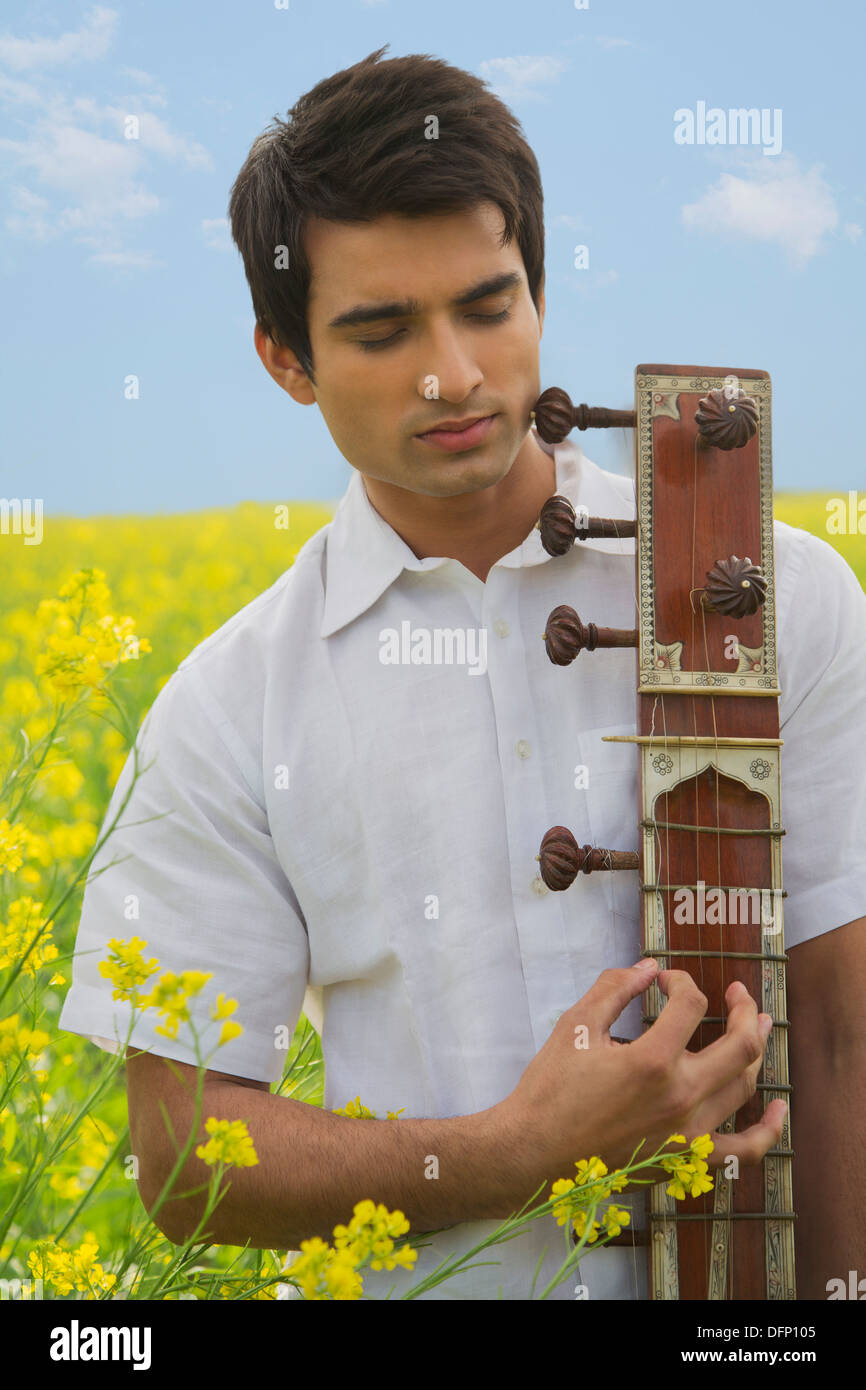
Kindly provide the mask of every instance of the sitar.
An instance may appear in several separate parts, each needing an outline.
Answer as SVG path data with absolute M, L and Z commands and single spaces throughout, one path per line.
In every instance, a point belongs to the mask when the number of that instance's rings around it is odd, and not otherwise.
M 643 954 L 657 958 L 661 967 L 688 971 L 708 999 L 707 1012 L 689 1044 L 696 1051 L 724 1034 L 726 987 L 740 979 L 773 1023 L 755 1096 L 719 1126 L 721 1136 L 757 1122 L 770 1098 L 789 1100 L 781 1143 L 758 1165 L 740 1167 L 732 1156 L 713 1172 L 713 1192 L 676 1202 L 663 1182 L 650 1186 L 645 1229 L 626 1232 L 613 1243 L 647 1246 L 649 1291 L 653 1300 L 795 1299 L 794 1243 L 782 873 L 779 710 L 775 631 L 770 377 L 766 371 L 652 364 L 636 367 L 634 411 L 573 405 L 564 391 L 550 387 L 537 400 L 532 416 L 544 442 L 558 443 L 573 429 L 624 427 L 634 429 L 636 496 L 635 519 L 590 517 L 559 495 L 546 501 L 537 524 L 547 553 L 558 557 L 590 537 L 634 537 L 638 627 L 632 630 L 600 627 L 604 614 L 579 615 L 566 603 L 550 612 L 544 637 L 548 658 L 557 665 L 603 660 L 604 648 L 633 647 L 636 653 L 636 733 L 617 738 L 633 744 L 639 766 L 638 851 L 578 844 L 568 827 L 554 826 L 543 836 L 539 857 L 542 879 L 552 891 L 565 891 L 584 873 L 637 870 Z M 643 1027 L 650 1027 L 666 1000 L 655 983 L 647 990 Z

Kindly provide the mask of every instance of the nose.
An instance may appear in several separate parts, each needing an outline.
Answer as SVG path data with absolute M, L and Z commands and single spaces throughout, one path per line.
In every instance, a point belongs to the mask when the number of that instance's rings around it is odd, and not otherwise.
M 475 391 L 484 381 L 484 375 L 469 344 L 451 324 L 432 331 L 422 350 L 421 374 L 418 385 L 419 395 L 425 399 L 443 399 L 458 405 Z

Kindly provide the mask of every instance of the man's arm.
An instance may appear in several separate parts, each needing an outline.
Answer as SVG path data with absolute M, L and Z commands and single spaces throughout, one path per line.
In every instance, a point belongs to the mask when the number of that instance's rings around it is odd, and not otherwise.
M 330 1240 L 335 1224 L 349 1222 L 355 1203 L 366 1198 L 403 1211 L 413 1232 L 437 1230 L 470 1221 L 503 1220 L 530 1200 L 543 1185 L 571 1171 L 577 1158 L 599 1154 L 618 1167 L 644 1139 L 653 1153 L 673 1134 L 714 1133 L 716 1125 L 753 1095 L 768 1035 L 759 1028 L 757 1006 L 740 983 L 729 985 L 727 1033 L 700 1054 L 689 1053 L 686 1046 L 707 1009 L 707 1000 L 685 972 L 665 971 L 657 977 L 668 1000 L 649 1032 L 629 1046 L 612 1041 L 608 1028 L 632 999 L 644 993 L 657 969 L 655 961 L 643 961 L 635 968 L 604 971 L 589 992 L 562 1016 L 508 1098 L 488 1109 L 465 1116 L 376 1122 L 338 1116 L 314 1106 L 271 1094 L 265 1084 L 209 1071 L 197 1141 L 206 1141 L 205 1119 L 243 1119 L 248 1125 L 260 1163 L 231 1171 L 231 1188 L 199 1238 L 219 1243 L 292 1250 L 311 1235 Z M 193 1125 L 196 1069 L 150 1054 L 126 1055 L 130 1129 L 142 1201 L 150 1212 Z M 189 1238 L 204 1210 L 205 1193 L 183 1198 L 183 1192 L 206 1184 L 211 1170 L 192 1151 L 172 1190 L 182 1195 L 160 1208 L 155 1222 L 174 1244 Z M 739 1161 L 756 1164 L 781 1133 L 781 1117 L 771 1105 L 762 1120 L 737 1137 Z M 575 1025 L 589 1028 L 590 1047 L 575 1049 Z M 159 1103 L 165 1107 L 178 1148 L 173 1145 Z M 437 1176 L 427 1176 L 434 1157 Z
M 788 1011 L 791 1023 L 789 1043 L 792 1086 L 791 1129 L 794 1152 L 793 1169 L 797 1284 L 799 1299 L 827 1299 L 827 1280 L 841 1277 L 847 1285 L 849 1270 L 858 1270 L 858 1279 L 866 1276 L 866 1174 L 866 950 L 866 917 L 790 947 L 787 974 Z
M 338 1116 L 310 1104 L 271 1094 L 267 1083 L 210 1071 L 205 1076 L 201 1122 L 195 1145 L 172 1190 L 181 1193 L 208 1182 L 211 1169 L 195 1156 L 195 1146 L 209 1139 L 203 1125 L 208 1116 L 246 1121 L 260 1162 L 255 1166 L 228 1170 L 231 1186 L 201 1236 L 214 1242 L 263 1249 L 299 1249 L 301 1240 L 316 1236 L 331 1242 L 334 1224 L 350 1221 L 355 1203 L 368 1198 L 404 1212 L 414 1232 L 453 1226 L 467 1220 L 501 1219 L 512 1210 L 510 1188 L 514 1188 L 514 1161 L 501 1120 L 491 1111 L 444 1119 L 404 1119 L 381 1122 Z M 175 1078 L 165 1058 L 127 1049 L 127 1083 L 131 1142 L 138 1159 L 138 1188 L 149 1212 L 177 1158 L 158 1103 L 163 1101 L 180 1147 L 187 1141 L 194 1112 L 196 1067 L 172 1061 L 180 1079 Z M 173 1243 L 183 1243 L 204 1213 L 205 1193 L 191 1199 L 167 1200 L 156 1216 L 156 1224 Z M 428 1178 L 430 1154 L 438 1160 L 438 1178 Z

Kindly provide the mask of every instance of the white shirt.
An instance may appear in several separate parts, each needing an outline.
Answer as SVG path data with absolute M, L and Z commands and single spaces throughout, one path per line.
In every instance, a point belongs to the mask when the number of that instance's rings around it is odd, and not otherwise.
M 555 823 L 569 826 L 580 844 L 638 849 L 637 756 L 634 744 L 601 742 L 605 734 L 635 731 L 636 663 L 633 649 L 584 653 L 566 669 L 552 665 L 541 641 L 550 609 L 567 601 L 587 620 L 611 627 L 635 627 L 634 541 L 580 541 L 563 557 L 548 557 L 536 528 L 481 581 L 454 558 L 418 558 L 372 506 L 355 471 L 332 521 L 306 543 L 289 571 L 193 650 L 159 693 L 138 735 L 144 772 L 116 831 L 94 862 L 83 902 L 72 980 L 59 1026 L 101 1040 L 125 1037 L 130 1013 L 96 969 L 110 937 L 139 935 L 164 969 L 212 971 L 213 979 L 192 1006 L 201 1029 L 218 990 L 237 1000 L 243 1035 L 215 1053 L 217 1070 L 275 1083 L 285 1064 L 274 1035 L 293 1029 L 303 1008 L 322 1035 L 327 1110 L 359 1098 L 379 1116 L 447 1117 L 485 1110 L 509 1094 L 559 1016 L 586 992 L 604 968 L 629 966 L 641 956 L 636 872 L 583 874 L 567 892 L 548 892 L 535 861 L 543 834 Z M 777 521 L 775 528 L 778 661 L 781 691 L 785 943 L 789 946 L 866 915 L 866 599 L 851 569 L 827 543 Z M 427 1297 L 526 1300 L 541 1251 L 548 1250 L 540 1279 L 546 1282 L 564 1258 L 564 1232 L 550 1218 L 482 1257 L 500 1262 L 447 1281 Z M 596 516 L 634 516 L 634 483 L 600 469 L 570 440 L 553 447 L 558 491 Z M 582 1281 L 592 1299 L 646 1297 L 643 1248 L 594 1251 L 555 1296 L 566 1300 Z M 470 663 L 386 664 L 379 657 L 389 628 L 401 639 L 410 629 L 472 629 L 469 660 L 486 652 L 486 669 L 473 673 Z M 407 1288 L 448 1254 L 477 1244 L 497 1223 L 475 1221 L 450 1229 L 419 1256 L 415 1272 L 366 1273 L 364 1290 L 376 1297 Z M 176 1043 L 153 1032 L 158 1018 L 148 1009 L 132 1033 L 132 1044 L 184 1062 L 196 1060 L 184 1026 Z M 637 999 L 611 1031 L 632 1038 L 642 1031 Z M 109 824 L 133 774 L 130 754 L 106 812 Z M 574 769 L 589 768 L 589 788 L 576 789 Z M 642 1193 L 630 1200 L 642 1225 Z

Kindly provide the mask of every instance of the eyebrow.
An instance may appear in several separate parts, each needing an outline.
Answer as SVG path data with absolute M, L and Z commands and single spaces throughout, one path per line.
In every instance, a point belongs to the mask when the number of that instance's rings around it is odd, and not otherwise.
M 402 301 L 395 301 L 357 305 L 339 314 L 329 321 L 328 328 L 335 329 L 366 324 L 382 320 L 414 316 L 420 311 L 421 305 L 415 298 Z M 451 306 L 462 306 L 518 286 L 522 283 L 522 278 L 516 271 L 487 278 L 461 292 L 451 300 Z

